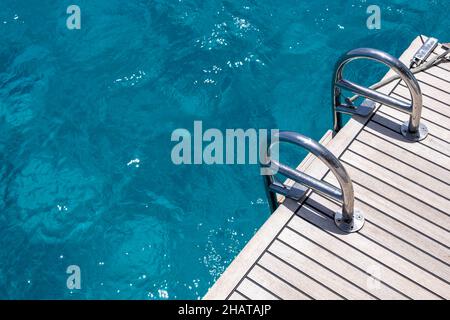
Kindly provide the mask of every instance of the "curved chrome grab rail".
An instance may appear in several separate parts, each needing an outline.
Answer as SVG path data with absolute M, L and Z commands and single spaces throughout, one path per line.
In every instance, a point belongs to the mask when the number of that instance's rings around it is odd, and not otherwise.
M 414 141 L 419 141 L 427 137 L 428 131 L 425 125 L 420 123 L 422 107 L 422 95 L 418 82 L 411 71 L 401 61 L 387 53 L 376 49 L 368 48 L 358 48 L 350 51 L 343 55 L 338 61 L 335 66 L 332 88 L 333 104 L 333 119 L 334 117 L 333 132 L 336 134 L 342 127 L 342 117 L 341 113 L 352 114 L 356 114 L 362 116 L 368 116 L 375 106 L 366 104 L 356 107 L 348 99 L 346 104 L 341 103 L 341 89 L 346 89 L 358 95 L 366 98 L 409 113 L 411 118 L 401 126 L 401 133 L 408 139 Z M 407 86 L 410 92 L 412 100 L 411 104 L 397 99 L 347 80 L 343 79 L 343 69 L 346 64 L 355 59 L 368 59 L 383 63 L 395 71 Z
M 355 232 L 362 228 L 364 221 L 363 215 L 358 211 L 354 211 L 354 194 L 352 182 L 342 163 L 326 148 L 314 140 L 298 133 L 289 131 L 282 131 L 277 134 L 278 141 L 271 143 L 268 149 L 268 159 L 263 166 L 270 167 L 284 176 L 302 185 L 310 188 L 324 195 L 343 203 L 342 211 L 336 212 L 334 217 L 336 225 L 344 232 Z M 338 180 L 341 190 L 328 183 L 314 178 L 304 173 L 271 159 L 270 158 L 270 151 L 273 145 L 280 142 L 284 142 L 291 143 L 304 148 L 316 156 L 328 167 Z M 269 194 L 269 202 L 271 202 L 271 208 L 277 207 L 273 201 L 276 201 L 275 193 L 279 193 L 288 197 L 293 189 L 285 186 L 276 181 L 273 175 L 268 175 L 266 178 L 266 189 Z

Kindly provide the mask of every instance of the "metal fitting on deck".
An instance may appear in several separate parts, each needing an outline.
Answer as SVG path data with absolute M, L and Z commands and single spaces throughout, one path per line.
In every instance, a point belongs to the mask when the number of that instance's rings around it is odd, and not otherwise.
M 406 139 L 413 141 L 419 141 L 424 139 L 428 133 L 427 127 L 420 122 L 422 109 L 422 94 L 417 80 L 411 71 L 407 66 L 398 59 L 385 52 L 376 49 L 368 48 L 360 48 L 349 51 L 340 58 L 336 64 L 332 82 L 333 112 L 334 121 L 333 128 L 335 134 L 343 127 L 342 118 L 342 113 L 352 115 L 367 116 L 374 110 L 374 103 L 364 103 L 360 106 L 354 106 L 349 98 L 346 103 L 342 103 L 342 89 L 348 90 L 371 101 L 380 103 L 411 114 L 409 120 L 401 125 L 401 132 Z M 383 63 L 397 73 L 400 78 L 404 81 L 410 92 L 412 101 L 409 103 L 352 82 L 347 80 L 343 79 L 343 69 L 346 64 L 357 59 L 368 59 Z
M 341 162 L 328 149 L 312 139 L 298 133 L 289 131 L 282 131 L 278 133 L 278 141 L 271 144 L 268 149 L 269 158 L 264 166 L 270 167 L 282 175 L 296 182 L 332 199 L 342 202 L 342 210 L 335 213 L 334 220 L 339 229 L 348 233 L 357 231 L 361 229 L 364 223 L 364 218 L 360 211 L 354 210 L 354 192 L 351 179 Z M 270 151 L 273 145 L 280 142 L 287 142 L 304 148 L 319 158 L 330 170 L 336 178 L 340 186 L 340 189 L 326 182 L 317 179 L 304 173 L 271 159 L 270 158 Z M 269 175 L 265 177 L 266 181 L 266 188 L 272 208 L 276 208 L 276 200 L 275 193 L 282 194 L 287 197 L 299 200 L 299 192 L 295 192 L 298 188 L 292 187 L 288 187 L 275 180 L 274 175 Z

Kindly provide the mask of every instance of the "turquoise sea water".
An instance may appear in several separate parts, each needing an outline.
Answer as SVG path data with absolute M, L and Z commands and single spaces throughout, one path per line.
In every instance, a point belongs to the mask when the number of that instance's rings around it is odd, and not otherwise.
M 450 1 L 399 0 L 395 1 L 234 1 L 186 0 L 162 1 L 128 0 L 25 1 L 0 0 L 0 298 L 161 299 L 200 298 L 269 215 L 258 166 L 174 166 L 170 159 L 172 131 L 177 128 L 192 128 L 194 120 L 202 120 L 205 128 L 276 128 L 298 131 L 318 140 L 331 126 L 330 99 L 330 81 L 333 64 L 340 54 L 355 47 L 374 47 L 398 56 L 418 34 L 425 34 L 450 42 L 449 21 Z M 377 80 L 385 70 L 358 65 L 352 75 L 368 84 Z M 66 29 L 66 7 L 76 3 L 81 9 L 81 30 Z M 381 30 L 368 30 L 366 9 L 372 3 L 381 7 Z M 81 270 L 81 290 L 68 290 L 66 267 L 77 264 Z

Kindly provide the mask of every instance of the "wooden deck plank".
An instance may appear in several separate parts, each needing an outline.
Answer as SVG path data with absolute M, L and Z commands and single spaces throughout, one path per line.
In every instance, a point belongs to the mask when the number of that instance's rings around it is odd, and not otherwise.
M 427 94 L 426 95 L 435 99 L 447 105 L 450 104 L 450 93 L 442 91 L 442 90 L 432 86 L 424 82 L 419 80 L 419 84 L 423 94 Z M 404 85 L 404 82 L 400 84 Z
M 437 64 L 439 65 L 437 66 L 448 71 L 450 71 L 450 62 L 446 62 L 444 63 Z
M 424 73 L 426 73 L 434 76 L 439 78 L 440 79 L 445 81 L 450 82 L 448 71 L 442 68 L 435 66 L 424 71 Z
M 311 232 L 309 231 L 314 229 L 319 231 L 319 236 L 315 235 L 315 240 L 322 240 L 327 237 L 323 234 L 328 234 L 331 238 L 341 240 L 337 243 L 341 246 L 336 249 L 338 255 L 350 258 L 349 251 L 357 248 L 357 251 L 362 252 L 368 257 L 370 257 L 374 262 L 378 262 L 379 266 L 383 265 L 391 269 L 401 276 L 417 285 L 416 292 L 420 290 L 423 295 L 423 298 L 427 297 L 432 298 L 442 297 L 448 299 L 450 292 L 448 285 L 441 280 L 427 273 L 425 273 L 419 268 L 392 252 L 375 243 L 358 233 L 346 234 L 340 233 L 333 221 L 329 217 L 318 211 L 306 206 L 302 206 L 298 213 L 299 217 L 295 217 L 289 222 L 289 226 L 291 226 L 299 232 L 310 237 Z M 305 219 L 318 228 L 305 228 Z M 407 290 L 399 286 L 399 290 L 412 294 L 411 290 Z M 348 245 L 345 250 L 341 249 L 343 243 Z M 331 247 L 330 242 L 327 246 Z M 389 285 L 394 286 L 393 282 Z
M 431 108 L 423 107 L 422 110 L 422 118 L 427 121 L 431 122 L 436 125 L 449 122 L 450 118 L 440 113 L 435 111 Z M 403 101 L 407 101 L 409 102 L 410 101 L 395 93 L 397 92 L 395 91 L 391 95 L 391 96 Z M 395 117 L 398 119 L 404 121 L 408 119 L 409 115 L 405 113 L 400 117 Z M 387 108 L 386 107 L 384 107 L 380 109 L 383 113 L 387 113 L 383 111 Z M 444 127 L 443 129 L 448 129 Z M 435 131 L 430 130 L 433 132 Z M 399 112 L 401 111 L 396 111 Z
M 291 285 L 287 283 L 282 280 L 277 276 L 263 268 L 259 265 L 255 265 L 249 273 L 248 277 L 252 279 L 256 282 L 261 285 L 269 291 L 275 293 L 279 297 L 284 300 L 296 300 L 300 299 L 304 300 L 308 300 L 311 298 L 296 289 Z
M 443 136 L 448 136 L 450 131 L 446 131 L 440 127 L 438 127 L 425 120 L 422 121 L 427 125 L 429 130 L 433 130 L 433 134 L 430 133 L 428 137 L 417 144 L 420 145 L 424 145 L 436 151 L 444 156 L 444 163 L 448 163 L 449 159 L 448 152 L 450 145 L 447 141 L 443 140 Z M 400 127 L 403 121 L 397 118 L 403 117 L 400 114 L 392 111 L 388 111 L 388 113 L 384 113 L 385 109 L 384 110 L 380 110 L 374 118 L 374 121 L 385 126 L 399 135 Z
M 325 247 L 335 255 L 345 259 L 348 262 L 369 274 L 376 280 L 381 281 L 390 287 L 402 292 L 409 298 L 422 299 L 427 299 L 438 298 L 434 294 L 418 285 L 413 281 L 405 277 L 400 273 L 381 263 L 363 251 L 356 248 L 342 241 L 332 233 L 324 232 L 322 228 L 326 222 L 334 231 L 337 228 L 328 224 L 332 221 L 319 212 L 309 207 L 303 206 L 300 210 L 298 218 L 294 218 L 289 225 L 298 233 L 323 247 Z
M 268 269 L 286 281 L 290 281 L 293 286 L 305 292 L 309 296 L 315 299 L 326 299 L 339 300 L 343 298 L 336 293 L 322 285 L 316 280 L 306 275 L 299 270 L 294 268 L 278 257 L 270 253 L 265 253 L 258 263 Z
M 425 158 L 401 147 L 393 143 L 392 141 L 384 140 L 381 135 L 377 135 L 372 132 L 364 130 L 357 138 L 356 140 L 368 145 L 372 148 L 391 156 L 407 164 L 414 164 L 415 169 L 419 170 L 436 179 L 442 181 L 445 185 L 450 185 L 450 170 L 445 169 L 438 165 L 437 165 Z
M 445 51 L 442 47 L 438 46 L 431 54 L 429 58 L 426 60 L 428 61 L 432 58 L 445 52 Z M 437 65 L 441 68 L 445 70 L 450 71 L 450 61 L 448 60 L 446 61 L 444 61 Z
M 363 129 L 394 144 L 402 148 L 403 149 L 421 157 L 426 160 L 439 166 L 445 170 L 448 170 L 449 157 L 434 149 L 421 143 L 411 143 L 398 133 L 398 124 L 385 116 L 379 116 L 378 114 L 373 117 L 373 120 Z M 395 125 L 395 131 L 388 127 Z
M 392 288 L 381 282 L 378 286 L 374 287 L 367 285 L 371 274 L 365 269 L 359 268 L 348 261 L 344 257 L 338 256 L 327 248 L 315 243 L 310 239 L 296 233 L 292 230 L 286 228 L 280 236 L 280 240 L 284 241 L 284 245 L 290 244 L 291 248 L 295 248 L 297 251 L 306 256 L 311 260 L 314 256 L 314 262 L 318 265 L 313 265 L 310 267 L 303 266 L 308 270 L 315 270 L 316 274 L 320 270 L 326 267 L 335 275 L 331 277 L 326 273 L 322 283 L 333 289 L 347 299 L 358 298 L 371 299 L 375 298 L 380 299 L 406 299 L 405 296 Z M 358 290 L 353 287 L 348 284 L 354 284 Z M 310 271 L 307 271 L 313 276 L 315 275 Z M 324 274 L 324 271 L 319 272 Z
M 430 109 L 447 117 L 450 117 L 450 106 L 447 105 L 437 100 L 432 97 L 427 96 L 425 92 L 422 95 L 423 105 L 425 109 Z M 404 86 L 400 85 L 398 86 L 397 86 L 395 90 L 395 94 L 400 95 L 403 99 L 408 100 L 410 100 L 410 97 L 408 89 Z
M 235 259 L 238 263 L 231 264 L 227 271 L 227 277 L 221 277 L 214 285 L 221 289 L 207 291 L 206 299 L 225 299 L 234 289 L 239 283 L 246 272 L 248 270 L 252 267 L 261 254 L 272 241 L 292 216 L 293 212 L 288 209 L 285 205 L 281 205 L 278 209 L 265 223 L 261 228 L 259 233 L 255 234 L 254 238 L 247 245 Z
M 438 123 L 447 123 L 439 119 L 441 116 L 437 113 L 425 112 L 428 118 L 423 117 L 421 121 L 423 123 L 427 126 L 430 135 L 439 139 L 444 143 L 449 146 L 448 142 L 450 138 L 450 130 L 449 130 Z M 383 116 L 387 115 L 386 119 L 395 119 L 390 126 L 392 129 L 399 132 L 400 125 L 409 119 L 409 115 L 400 111 L 387 107 L 383 106 L 377 114 L 377 116 Z M 429 139 L 425 139 L 422 143 L 427 143 Z M 435 150 L 437 148 L 441 148 L 441 146 L 434 146 Z
M 441 225 L 450 226 L 450 218 L 444 210 L 450 207 L 450 201 L 439 195 L 399 175 L 394 172 L 390 171 L 385 168 L 350 151 L 347 151 L 341 158 L 344 164 L 348 164 L 365 172 L 373 177 L 400 191 L 394 193 L 400 197 L 405 197 L 406 193 L 408 200 L 412 198 L 415 204 L 420 202 L 422 207 L 428 211 L 429 218 L 433 219 L 436 223 Z M 362 185 L 365 180 L 356 180 L 354 181 L 359 181 Z
M 347 171 L 352 178 L 352 180 L 360 185 L 367 186 L 369 187 L 385 199 L 395 199 L 394 202 L 406 209 L 411 213 L 426 213 L 429 221 L 435 225 L 441 227 L 445 232 L 449 232 L 449 226 L 447 225 L 440 224 L 429 218 L 431 216 L 437 219 L 441 222 L 445 222 L 448 221 L 448 217 L 446 218 L 442 213 L 442 212 L 435 208 L 430 204 L 422 201 L 413 197 L 408 194 L 409 190 L 408 189 L 402 190 L 396 188 L 384 181 L 374 177 L 363 171 L 351 165 L 347 164 L 346 167 Z M 377 206 L 377 203 L 373 204 Z
M 391 199 L 384 196 L 377 191 L 379 187 L 383 188 L 384 184 L 376 185 L 370 184 L 365 186 L 365 187 L 356 182 L 353 185 L 355 192 L 355 196 L 359 201 L 363 202 L 369 206 L 377 209 L 380 213 L 398 221 L 424 234 L 429 238 L 440 244 L 444 244 L 448 246 L 447 244 L 450 243 L 450 233 L 443 228 L 441 226 L 431 222 L 425 214 L 417 213 L 396 203 Z M 324 180 L 335 185 L 337 185 L 335 177 L 329 175 Z
M 445 62 L 438 64 L 438 68 L 439 67 L 448 71 L 450 71 L 450 62 L 448 61 L 446 62 Z
M 426 272 L 435 276 L 441 279 L 445 282 L 450 282 L 450 269 L 448 262 L 440 261 L 429 254 L 421 250 L 407 242 L 397 236 L 399 230 L 393 230 L 392 233 L 384 230 L 385 225 L 378 225 L 367 219 L 367 215 L 365 211 L 366 223 L 363 230 L 359 233 L 361 234 L 382 246 L 383 246 L 405 259 L 421 268 Z M 307 203 L 313 205 L 322 212 L 330 216 L 331 216 L 338 210 L 340 210 L 341 206 L 319 195 L 314 194 L 314 197 L 311 196 Z M 450 256 L 447 256 L 447 260 L 449 260 Z
M 241 294 L 235 291 L 229 298 L 229 300 L 249 300 Z
M 405 163 L 404 157 L 400 160 L 391 155 L 381 152 L 367 144 L 363 143 L 356 139 L 350 146 L 349 149 L 353 152 L 368 159 L 376 159 L 377 163 L 378 163 L 387 169 L 412 181 L 413 183 L 439 194 L 447 199 L 450 199 L 450 188 L 449 184 L 443 182 L 430 175 L 418 170 L 414 167 L 416 163 Z
M 443 96 L 444 96 L 449 95 L 448 99 L 450 99 L 450 95 L 448 93 L 447 89 L 449 84 L 450 83 L 438 77 L 428 73 L 424 72 L 420 72 L 415 75 L 417 80 L 420 82 L 428 84 L 426 85 L 428 86 L 432 86 L 437 89 L 441 91 Z M 426 91 L 426 88 L 422 90 Z M 448 73 L 447 76 L 448 78 Z
M 353 269 L 348 275 L 347 273 L 345 278 L 338 275 L 331 269 L 317 261 L 311 259 L 311 255 L 302 252 L 310 248 L 303 240 L 304 240 L 289 229 L 285 229 L 277 240 L 272 245 L 269 250 L 273 254 L 294 266 L 299 270 L 312 277 L 331 290 L 338 293 L 348 299 L 375 299 L 371 295 L 362 288 L 357 285 L 357 282 L 347 281 L 346 278 L 356 277 Z M 317 246 L 314 246 L 310 241 L 309 245 L 317 249 Z M 318 254 L 315 258 L 321 258 Z M 289 247 L 286 243 L 292 244 Z
M 401 222 L 406 225 L 412 227 L 416 230 L 422 233 L 442 246 L 448 247 L 450 236 L 449 232 L 437 224 L 431 222 L 427 215 L 422 214 L 418 214 L 400 205 L 372 190 L 374 186 L 364 187 L 358 183 L 354 183 L 353 187 L 355 190 L 355 197 L 369 206 L 375 208 L 391 218 Z M 328 175 L 325 181 L 335 184 L 335 178 Z
M 355 207 L 363 211 L 366 220 L 374 224 L 395 235 L 400 239 L 412 245 L 447 265 L 450 265 L 450 249 L 434 239 L 426 234 L 437 230 L 432 225 L 428 224 L 426 220 L 410 213 L 392 203 L 387 203 L 382 200 L 379 201 L 385 205 L 375 207 L 363 202 L 358 196 L 360 193 L 365 195 L 370 191 L 357 185 L 355 189 L 356 196 L 355 201 Z M 331 174 L 324 180 L 334 185 L 339 186 L 336 180 Z M 311 195 L 310 199 L 319 202 L 316 198 L 320 196 L 315 193 Z M 391 216 L 385 213 L 390 209 L 393 209 L 392 212 L 398 213 Z M 331 200 L 325 200 L 322 196 L 320 200 L 327 205 Z M 446 235 L 446 240 L 450 240 L 447 232 Z M 366 196 L 363 200 L 367 201 Z M 437 229 L 438 232 L 443 229 Z M 378 203 L 375 199 L 374 203 Z

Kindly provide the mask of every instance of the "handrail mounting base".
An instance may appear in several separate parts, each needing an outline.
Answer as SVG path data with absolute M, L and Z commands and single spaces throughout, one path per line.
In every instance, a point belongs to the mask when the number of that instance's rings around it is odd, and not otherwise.
M 415 142 L 420 141 L 426 138 L 428 134 L 428 129 L 425 124 L 421 123 L 419 125 L 417 132 L 413 132 L 415 133 L 409 131 L 409 121 L 405 121 L 401 126 L 401 132 L 404 137 L 409 140 Z
M 351 233 L 359 231 L 363 226 L 365 221 L 363 214 L 359 210 L 355 209 L 354 213 L 353 218 L 350 222 L 344 221 L 342 212 L 341 211 L 337 211 L 334 216 L 335 223 L 338 228 L 342 231 L 346 233 Z
M 336 107 L 337 112 L 338 112 L 350 115 L 357 115 L 362 117 L 366 117 L 370 115 L 373 111 L 375 107 L 375 102 L 368 99 L 364 99 L 364 101 L 358 106 L 340 105 Z
M 302 185 L 296 183 L 295 185 L 291 186 L 287 186 L 277 181 L 275 181 L 269 185 L 269 190 L 273 192 L 281 194 L 286 197 L 298 201 L 303 200 L 308 191 L 310 189 Z

